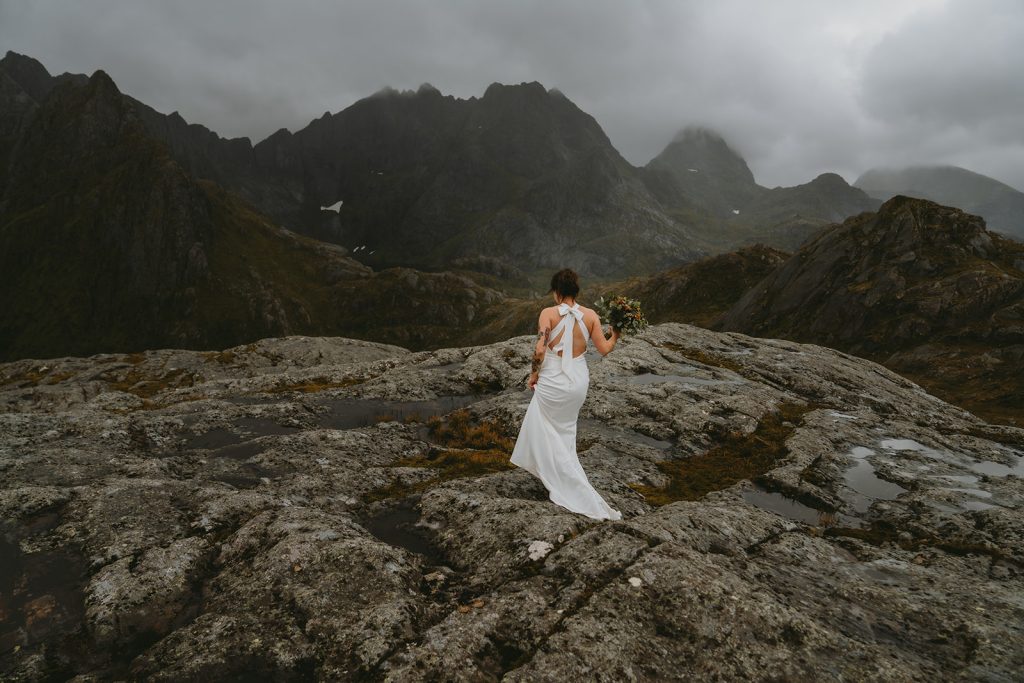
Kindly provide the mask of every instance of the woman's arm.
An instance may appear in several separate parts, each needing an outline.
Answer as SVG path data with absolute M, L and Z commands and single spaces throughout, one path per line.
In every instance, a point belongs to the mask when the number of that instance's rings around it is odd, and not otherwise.
M 597 350 L 603 357 L 613 350 L 620 336 L 620 332 L 612 328 L 610 340 L 606 338 L 603 328 L 601 326 L 599 316 L 595 313 L 591 313 L 592 317 L 590 326 L 591 338 Z
M 532 359 L 531 372 L 528 383 L 530 388 L 534 389 L 539 377 L 539 370 L 544 359 L 549 338 L 550 330 L 549 324 L 545 319 L 545 313 L 543 310 L 538 319 L 538 334 Z

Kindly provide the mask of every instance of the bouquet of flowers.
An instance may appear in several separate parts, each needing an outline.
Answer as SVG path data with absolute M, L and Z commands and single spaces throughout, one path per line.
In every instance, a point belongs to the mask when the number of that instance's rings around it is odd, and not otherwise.
M 644 316 L 639 301 L 619 295 L 607 299 L 603 296 L 594 303 L 594 308 L 603 322 L 610 324 L 613 328 L 623 334 L 635 334 L 641 332 L 648 326 L 648 322 Z

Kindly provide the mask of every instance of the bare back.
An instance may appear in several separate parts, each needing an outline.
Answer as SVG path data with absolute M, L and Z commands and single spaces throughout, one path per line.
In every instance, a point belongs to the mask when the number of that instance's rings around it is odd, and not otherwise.
M 573 358 L 578 357 L 587 351 L 587 339 L 579 325 L 573 325 Z M 580 310 L 584 312 L 583 324 L 586 325 L 591 337 L 594 333 L 595 325 L 598 329 L 598 333 L 600 333 L 598 316 L 593 310 L 580 305 Z M 554 329 L 561 319 L 557 305 L 543 309 L 543 318 L 549 329 Z M 546 350 L 553 350 L 565 333 L 562 329 L 556 336 L 549 340 Z M 558 350 L 557 355 L 561 356 L 562 352 Z

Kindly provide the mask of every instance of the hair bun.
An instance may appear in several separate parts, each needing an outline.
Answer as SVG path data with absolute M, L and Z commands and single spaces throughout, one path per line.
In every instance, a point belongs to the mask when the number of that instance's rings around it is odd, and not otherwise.
M 579 291 L 578 275 L 574 270 L 567 268 L 555 273 L 551 280 L 551 287 L 549 292 L 555 292 L 560 298 L 571 297 L 575 299 Z

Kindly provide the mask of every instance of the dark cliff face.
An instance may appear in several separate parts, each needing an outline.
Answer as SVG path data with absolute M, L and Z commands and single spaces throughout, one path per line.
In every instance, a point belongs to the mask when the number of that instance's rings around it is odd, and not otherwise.
M 306 203 L 317 210 L 317 220 L 323 221 L 319 206 L 343 200 L 337 216 L 329 216 L 336 240 L 351 247 L 367 244 L 368 262 L 383 265 L 403 263 L 437 268 L 487 258 L 501 258 L 520 271 L 547 270 L 568 265 L 590 275 L 641 271 L 687 260 L 696 254 L 685 229 L 665 216 L 653 196 L 634 178 L 633 169 L 618 155 L 596 122 L 565 98 L 535 83 L 516 86 L 491 85 L 481 99 L 459 100 L 430 91 L 413 94 L 383 93 L 360 102 L 334 116 L 318 120 L 292 137 L 278 140 L 277 159 L 300 159 L 316 186 L 306 185 Z M 662 248 L 652 250 L 645 240 L 650 235 L 662 240 Z
M 628 163 L 617 152 L 597 123 L 561 94 L 531 83 L 511 86 L 492 84 L 481 98 L 455 99 L 427 85 L 414 92 L 382 91 L 332 115 L 328 113 L 294 134 L 283 129 L 248 150 L 246 140 L 224 141 L 206 130 L 144 109 L 143 118 L 152 134 L 165 140 L 178 160 L 193 172 L 231 188 L 273 219 L 301 233 L 356 249 L 359 259 L 374 266 L 408 265 L 429 267 L 478 266 L 498 258 L 515 271 L 545 270 L 571 264 L 583 273 L 598 275 L 645 271 L 683 262 L 700 254 L 685 226 L 668 217 Z M 651 250 L 648 239 L 656 240 L 660 248 Z M 342 201 L 335 211 L 321 210 Z
M 986 230 L 982 218 L 924 200 L 898 196 L 883 204 L 877 213 L 866 213 L 824 230 L 756 285 L 714 326 L 718 329 L 822 344 L 881 361 L 941 393 L 947 381 L 949 393 L 961 392 L 969 404 L 972 390 L 987 407 L 1023 412 L 1022 359 L 1024 347 L 1024 246 Z
M 0 324 L 0 358 L 41 357 L 165 347 L 208 348 L 286 334 L 341 334 L 386 339 L 411 347 L 435 346 L 458 338 L 460 330 L 501 297 L 460 275 L 389 271 L 376 273 L 345 255 L 344 250 L 284 231 L 212 181 L 196 181 L 174 160 L 165 145 L 151 137 L 130 100 L 124 97 L 105 73 L 98 71 L 81 86 L 78 79 L 60 81 L 28 112 L 20 126 L 0 208 L 0 302 L 5 313 Z M 417 310 L 423 317 L 395 319 L 408 310 Z
M 686 128 L 658 155 L 645 168 L 654 186 L 660 188 L 661 196 L 668 204 L 688 203 L 716 217 L 729 218 L 736 207 L 745 208 L 763 192 L 743 158 L 730 147 L 721 136 L 714 132 L 703 128 Z
M 167 322 L 183 315 L 189 306 L 189 290 L 204 274 L 204 243 L 209 239 L 211 225 L 208 205 L 199 187 L 173 162 L 159 144 L 147 138 L 109 76 L 98 70 L 83 87 L 67 81 L 53 89 L 34 112 L 18 141 L 0 208 L 0 272 L 0 296 L 6 312 L 0 333 L 4 355 L 124 348 L 129 339 L 144 346 L 167 340 Z
M 519 281 L 568 264 L 587 276 L 605 278 L 644 274 L 758 242 L 790 249 L 824 224 L 878 204 L 845 185 L 846 195 L 817 181 L 793 188 L 768 189 L 758 186 L 744 160 L 715 132 L 689 128 L 644 169 L 634 168 L 618 154 L 596 121 L 559 93 L 532 82 L 515 85 L 492 84 L 481 98 L 455 99 L 426 84 L 415 92 L 382 91 L 335 114 L 326 113 L 295 134 L 282 129 L 254 146 L 247 138 L 227 139 L 174 113 L 167 116 L 125 95 L 148 134 L 163 143 L 187 173 L 230 189 L 279 224 L 299 233 L 347 247 L 361 262 L 378 267 L 401 265 L 437 269 L 468 268 Z M 62 80 L 81 82 L 82 76 L 49 77 L 37 61 L 10 52 L 0 73 L 0 100 L 6 101 L 0 121 L 0 155 L 7 154 L 20 126 L 26 112 L 13 105 L 18 97 L 29 110 L 49 89 Z

